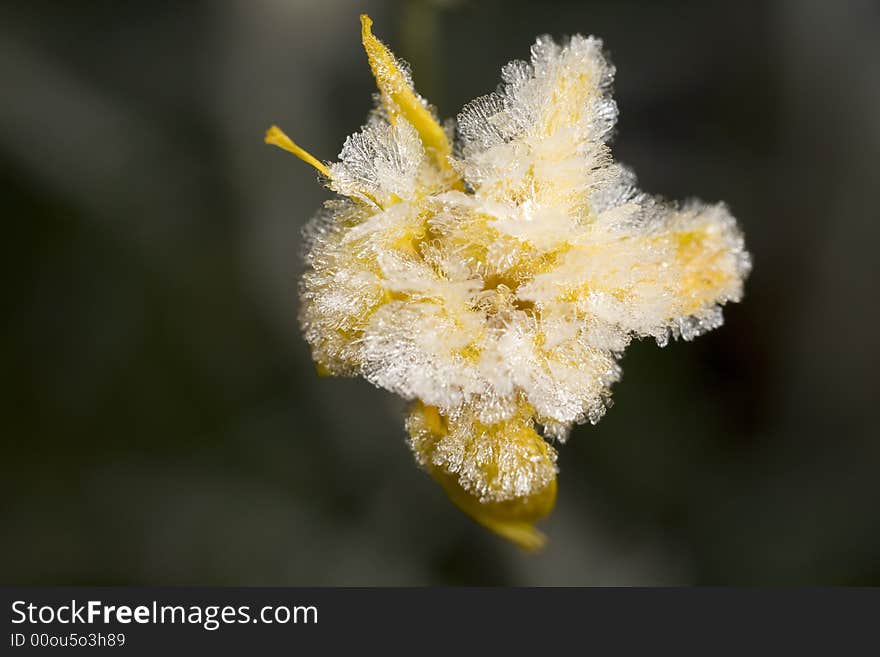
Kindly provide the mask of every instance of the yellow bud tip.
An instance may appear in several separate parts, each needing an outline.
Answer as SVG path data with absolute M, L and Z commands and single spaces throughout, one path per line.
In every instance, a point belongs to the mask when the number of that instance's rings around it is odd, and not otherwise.
M 545 535 L 533 526 L 527 523 L 499 523 L 497 524 L 486 524 L 487 527 L 499 535 L 508 540 L 527 552 L 535 552 L 541 549 L 545 546 L 547 539 Z
M 371 29 L 373 22 L 369 15 L 365 13 L 360 15 L 360 19 L 362 28 L 362 39 L 365 41 L 372 36 Z
M 266 131 L 264 140 L 266 144 L 273 145 L 286 151 L 291 153 L 314 168 L 325 177 L 330 178 L 330 172 L 326 165 L 292 141 L 281 129 L 274 125 Z
M 430 472 L 444 490 L 451 501 L 456 506 L 473 520 L 528 552 L 535 552 L 546 545 L 546 536 L 535 527 L 534 523 L 549 514 L 555 505 L 558 484 L 554 478 L 548 486 L 530 497 L 498 502 L 481 502 L 474 496 L 464 490 L 458 482 L 457 476 L 450 475 L 435 468 Z
M 392 124 L 402 115 L 417 131 L 423 144 L 432 156 L 439 169 L 452 172 L 448 159 L 452 149 L 444 130 L 412 88 L 410 81 L 391 51 L 379 39 L 374 36 L 371 29 L 373 21 L 367 14 L 361 14 L 362 42 L 389 118 Z

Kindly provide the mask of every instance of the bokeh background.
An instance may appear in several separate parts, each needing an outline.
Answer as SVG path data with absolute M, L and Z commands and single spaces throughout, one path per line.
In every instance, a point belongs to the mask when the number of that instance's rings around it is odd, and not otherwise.
M 0 582 L 7 584 L 449 585 L 880 584 L 880 492 L 878 250 L 880 239 L 880 6 L 875 2 L 489 1 L 208 0 L 187 2 L 30 2 L 0 3 L 0 186 L 3 206 L 2 453 L 0 460 Z M 636 343 L 627 353 L 614 407 L 597 427 L 578 427 L 560 454 L 560 496 L 556 512 L 543 526 L 552 539 L 543 553 L 526 555 L 468 521 L 415 465 L 403 439 L 402 402 L 362 381 L 317 378 L 296 320 L 301 226 L 329 195 L 306 165 L 261 143 L 264 129 L 275 122 L 322 159 L 332 159 L 371 108 L 372 79 L 359 43 L 358 12 L 372 14 L 377 34 L 413 65 L 417 86 L 447 116 L 496 86 L 503 63 L 524 56 L 537 33 L 601 35 L 618 70 L 616 95 L 621 111 L 614 153 L 638 172 L 643 189 L 674 198 L 726 199 L 743 226 L 755 264 L 744 302 L 725 309 L 726 326 L 689 344 Z

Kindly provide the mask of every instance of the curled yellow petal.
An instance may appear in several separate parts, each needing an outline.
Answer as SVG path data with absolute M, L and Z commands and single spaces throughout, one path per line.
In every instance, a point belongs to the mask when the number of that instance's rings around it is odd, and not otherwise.
M 455 418 L 451 423 L 441 415 L 436 407 L 417 403 L 407 424 L 411 437 L 411 444 L 417 458 L 444 490 L 451 501 L 463 512 L 480 524 L 526 550 L 533 551 L 543 546 L 547 538 L 533 525 L 552 511 L 556 501 L 555 452 L 523 418 L 515 417 L 487 427 L 475 420 Z M 464 469 L 445 460 L 443 454 L 459 452 L 460 447 L 469 464 L 477 464 L 476 470 Z M 526 486 L 509 490 L 510 481 L 529 482 Z M 463 444 L 461 436 L 472 435 Z
M 451 146 L 445 132 L 422 101 L 415 92 L 408 78 L 391 52 L 371 31 L 372 21 L 368 15 L 361 14 L 362 40 L 370 65 L 390 119 L 393 123 L 401 115 L 413 125 L 419 134 L 423 144 L 442 170 L 452 170 L 448 159 L 451 152 Z
M 314 168 L 325 177 L 330 178 L 330 173 L 326 165 L 295 143 L 277 126 L 273 125 L 266 131 L 264 143 L 276 146 L 291 153 Z
M 555 478 L 543 489 L 527 497 L 500 502 L 482 502 L 462 488 L 456 477 L 435 468 L 431 470 L 432 477 L 439 483 L 455 506 L 481 525 L 528 551 L 539 550 L 546 542 L 546 537 L 542 532 L 535 528 L 534 523 L 548 515 L 555 505 L 557 490 L 557 483 Z

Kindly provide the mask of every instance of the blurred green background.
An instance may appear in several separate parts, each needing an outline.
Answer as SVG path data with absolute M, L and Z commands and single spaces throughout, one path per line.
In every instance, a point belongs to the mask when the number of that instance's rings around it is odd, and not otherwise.
M 865 2 L 447 1 L 374 2 L 271 0 L 164 2 L 33 1 L 0 3 L 0 182 L 4 208 L 0 584 L 222 584 L 287 585 L 880 584 L 880 437 L 876 428 L 880 355 L 877 280 L 880 207 L 877 197 L 880 126 L 880 4 Z M 615 94 L 621 111 L 614 153 L 637 172 L 643 189 L 670 197 L 727 201 L 744 228 L 755 263 L 744 302 L 725 309 L 726 326 L 690 344 L 637 343 L 627 353 L 614 407 L 597 427 L 578 427 L 560 454 L 560 497 L 556 512 L 543 526 L 552 539 L 545 551 L 528 556 L 469 522 L 415 465 L 404 441 L 401 401 L 360 381 L 317 378 L 296 321 L 301 227 L 329 194 L 301 162 L 262 143 L 264 128 L 276 122 L 321 159 L 332 159 L 371 108 L 372 79 L 358 40 L 360 11 L 373 15 L 376 33 L 413 65 L 417 87 L 449 117 L 464 103 L 495 88 L 504 62 L 525 57 L 536 35 L 581 32 L 602 37 L 618 70 Z

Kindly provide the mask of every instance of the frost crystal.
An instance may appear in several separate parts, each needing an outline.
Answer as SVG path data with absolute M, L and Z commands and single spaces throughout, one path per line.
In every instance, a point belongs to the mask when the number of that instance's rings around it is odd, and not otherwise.
M 301 325 L 322 372 L 361 377 L 416 403 L 406 424 L 416 459 L 438 479 L 454 502 L 478 521 L 525 547 L 537 547 L 543 538 L 531 525 L 552 508 L 555 497 L 556 453 L 545 437 L 564 441 L 573 424 L 599 421 L 609 402 L 610 386 L 621 377 L 617 359 L 634 337 L 651 337 L 664 346 L 670 337 L 690 339 L 721 324 L 721 304 L 739 300 L 751 264 L 735 221 L 724 204 L 673 204 L 637 191 L 633 173 L 613 161 L 607 142 L 618 112 L 609 92 L 614 73 L 597 38 L 576 36 L 559 43 L 541 36 L 532 47 L 530 62 L 516 61 L 504 66 L 500 90 L 469 103 L 458 117 L 454 143 L 413 88 L 408 73 L 370 32 L 370 20 L 363 16 L 363 41 L 381 93 L 378 105 L 363 130 L 347 139 L 338 162 L 324 167 L 274 128 L 266 138 L 314 164 L 344 200 L 330 201 L 306 229 L 308 269 L 301 282 Z

